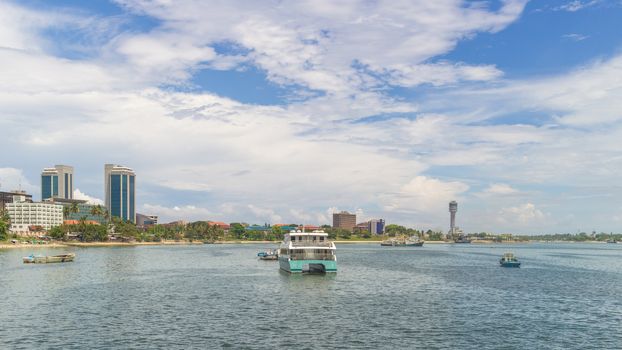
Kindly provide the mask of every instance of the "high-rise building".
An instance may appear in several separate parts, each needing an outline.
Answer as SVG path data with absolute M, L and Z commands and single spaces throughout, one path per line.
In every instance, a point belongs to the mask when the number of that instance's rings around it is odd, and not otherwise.
M 456 227 L 455 224 L 455 216 L 457 211 L 457 207 L 458 205 L 456 201 L 452 201 L 449 203 L 450 221 L 450 232 L 454 232 Z
M 353 230 L 356 225 L 356 214 L 351 214 L 346 211 L 342 211 L 339 213 L 333 213 L 333 228 L 339 228 L 347 230 L 353 233 Z
M 73 167 L 64 165 L 56 165 L 52 168 L 44 168 L 41 174 L 41 200 L 52 198 L 56 198 L 73 199 Z
M 385 221 L 382 219 L 373 219 L 368 222 L 369 228 L 369 232 L 372 234 L 380 235 L 384 234 L 385 225 Z
M 111 216 L 118 217 L 131 222 L 136 222 L 135 203 L 135 172 L 130 168 L 118 165 L 110 164 L 105 164 L 105 204 L 108 211 Z

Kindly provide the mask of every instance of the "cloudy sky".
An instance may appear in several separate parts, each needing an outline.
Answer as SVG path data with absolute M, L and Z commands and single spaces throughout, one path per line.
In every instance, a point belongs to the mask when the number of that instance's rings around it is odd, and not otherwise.
M 76 0 L 0 1 L 0 190 L 23 188 L 39 198 L 41 168 L 63 163 L 75 167 L 76 196 L 97 201 L 103 198 L 103 163 L 116 163 L 134 168 L 137 173 L 138 212 L 160 215 L 161 221 L 206 219 L 256 223 L 299 222 L 328 224 L 334 210 L 357 211 L 359 220 L 377 218 L 417 228 L 448 229 L 448 201 L 459 201 L 458 224 L 467 232 L 481 231 L 518 233 L 619 231 L 622 226 L 622 35 L 622 0 L 386 1 L 310 1 Z

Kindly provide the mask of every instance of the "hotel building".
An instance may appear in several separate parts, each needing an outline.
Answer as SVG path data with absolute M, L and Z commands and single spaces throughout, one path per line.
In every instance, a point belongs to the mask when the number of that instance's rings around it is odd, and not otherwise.
M 333 228 L 339 228 L 347 230 L 353 232 L 354 228 L 356 225 L 356 214 L 351 214 L 346 211 L 342 211 L 339 213 L 333 213 Z
M 52 198 L 56 198 L 73 199 L 73 167 L 64 165 L 57 165 L 52 168 L 44 168 L 41 174 L 41 200 Z
M 127 221 L 136 222 L 135 202 L 135 172 L 130 168 L 119 165 L 109 164 L 105 164 L 105 204 L 108 211 L 111 216 L 117 217 Z
M 39 226 L 44 229 L 48 230 L 53 227 L 63 224 L 63 206 L 58 204 L 44 203 L 16 202 L 6 204 L 6 209 L 11 221 L 10 232 L 18 234 L 27 235 L 31 232 L 30 227 L 35 227 Z

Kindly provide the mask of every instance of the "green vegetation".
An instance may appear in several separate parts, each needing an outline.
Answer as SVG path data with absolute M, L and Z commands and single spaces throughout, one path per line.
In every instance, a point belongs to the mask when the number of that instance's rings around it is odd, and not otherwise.
M 584 232 L 582 232 L 575 234 L 571 234 L 567 233 L 563 234 L 530 235 L 530 236 L 525 235 L 517 236 L 514 239 L 523 240 L 555 241 L 583 242 L 590 241 L 595 241 L 604 242 L 611 239 L 618 241 L 622 241 L 622 234 L 606 233 L 602 232 L 600 233 L 592 232 L 592 234 L 588 234 Z
M 10 219 L 7 212 L 2 208 L 0 208 L 0 241 L 4 241 L 8 240 L 10 223 Z

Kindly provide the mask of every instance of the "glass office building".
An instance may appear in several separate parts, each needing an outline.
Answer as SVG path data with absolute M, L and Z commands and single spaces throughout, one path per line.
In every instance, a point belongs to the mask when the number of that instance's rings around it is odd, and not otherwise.
M 73 167 L 64 165 L 57 165 L 52 168 L 44 168 L 41 175 L 41 199 L 44 200 L 54 198 L 73 199 L 73 174 L 74 170 Z
M 110 164 L 105 164 L 105 179 L 106 207 L 111 216 L 117 217 L 127 221 L 136 222 L 135 203 L 135 172 L 130 168 L 118 165 Z

